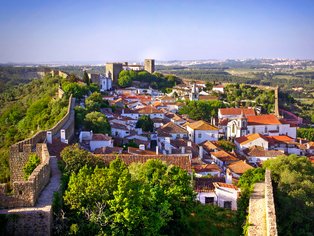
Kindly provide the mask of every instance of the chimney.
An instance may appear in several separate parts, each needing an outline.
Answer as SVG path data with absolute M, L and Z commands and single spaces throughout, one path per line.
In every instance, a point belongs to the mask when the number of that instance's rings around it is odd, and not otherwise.
M 156 155 L 159 155 L 159 149 L 157 145 L 156 148 Z
M 232 174 L 228 168 L 226 171 L 225 182 L 228 184 L 232 184 Z
M 145 145 L 144 144 L 140 144 L 139 147 L 140 150 L 145 150 Z
M 302 143 L 302 139 L 300 137 L 299 142 L 300 146 Z
M 181 148 L 181 154 L 184 154 L 185 152 L 185 147 L 183 145 Z
M 47 131 L 46 135 L 47 143 L 52 144 L 52 132 L 51 131 Z
M 60 138 L 62 143 L 65 143 L 66 137 L 66 133 L 65 129 L 61 129 L 60 132 Z
M 124 114 L 124 109 L 122 109 L 122 114 Z
M 188 147 L 192 147 L 192 142 L 191 141 L 187 141 L 187 145 Z
M 203 157 L 203 153 L 204 151 L 202 146 L 199 146 L 199 157 L 202 161 Z

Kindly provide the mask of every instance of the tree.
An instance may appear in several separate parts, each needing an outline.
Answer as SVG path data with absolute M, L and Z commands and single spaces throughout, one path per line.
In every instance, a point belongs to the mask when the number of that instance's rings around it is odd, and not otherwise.
M 34 170 L 40 163 L 40 158 L 35 154 L 30 154 L 29 158 L 27 162 L 23 168 L 24 178 L 26 180 L 27 180 Z
M 142 128 L 142 130 L 148 132 L 152 132 L 154 128 L 154 123 L 151 119 L 150 116 L 144 115 L 142 116 L 141 116 L 138 120 L 136 124 L 136 128 Z
M 99 112 L 95 111 L 87 114 L 86 115 L 84 120 L 85 126 L 86 129 L 93 130 L 94 133 L 105 133 L 110 134 L 111 132 L 111 128 L 109 123 L 105 115 Z
M 219 101 L 191 101 L 186 104 L 186 105 L 182 107 L 179 111 L 180 114 L 187 114 L 191 119 L 198 120 L 203 120 L 210 121 L 211 116 L 216 116 L 218 113 L 218 109 L 224 107 L 223 103 Z
M 63 165 L 62 169 L 64 174 L 69 175 L 73 173 L 78 173 L 80 169 L 86 165 L 92 168 L 94 168 L 97 166 L 103 167 L 104 166 L 104 162 L 103 162 L 98 158 L 91 153 L 83 149 L 79 148 L 78 144 L 74 144 L 76 145 L 69 146 L 63 149 L 61 153 L 61 157 L 63 161 Z
M 297 131 L 297 136 L 301 138 L 304 138 L 310 141 L 314 141 L 314 128 L 298 128 Z
M 85 103 L 87 110 L 92 111 L 100 111 L 100 108 L 105 106 L 105 102 L 102 97 L 102 95 L 98 92 L 93 92 L 89 97 L 85 99 Z
M 90 84 L 90 79 L 86 71 L 87 70 L 84 70 L 83 77 L 83 81 L 88 87 Z
M 122 87 L 128 87 L 132 85 L 132 80 L 130 76 L 122 76 L 120 77 L 119 75 L 118 81 L 118 85 Z
M 220 147 L 225 150 L 229 152 L 233 151 L 233 149 L 234 151 L 236 147 L 234 143 L 230 141 L 224 140 L 220 140 L 217 142 Z
M 76 229 L 80 234 L 125 235 L 155 235 L 180 233 L 181 228 L 185 226 L 181 223 L 190 216 L 194 202 L 195 196 L 192 189 L 189 176 L 186 171 L 174 166 L 168 166 L 159 160 L 150 160 L 143 164 L 135 163 L 128 168 L 121 159 L 118 158 L 111 162 L 108 168 L 92 168 L 85 166 L 76 173 L 72 174 L 66 191 L 64 197 L 65 204 L 71 211 L 73 216 L 71 220 Z
M 206 92 L 207 91 L 211 91 L 213 87 L 213 84 L 209 82 L 206 82 L 205 87 Z
M 276 211 L 278 226 L 278 233 L 281 235 L 311 235 L 313 232 L 314 206 L 314 167 L 311 163 L 308 158 L 298 156 L 293 154 L 288 156 L 280 156 L 275 159 L 267 160 L 262 166 L 271 170 L 272 178 L 274 185 L 274 192 Z

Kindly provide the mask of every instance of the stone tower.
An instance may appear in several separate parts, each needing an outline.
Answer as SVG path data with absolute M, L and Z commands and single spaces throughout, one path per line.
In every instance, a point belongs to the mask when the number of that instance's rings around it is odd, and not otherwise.
M 154 73 L 155 69 L 155 60 L 153 59 L 145 59 L 144 62 L 144 70 L 145 70 L 150 73 Z
M 121 63 L 106 63 L 106 74 L 109 78 L 109 74 L 112 80 L 113 84 L 117 84 L 117 79 L 118 81 L 119 74 L 123 69 L 123 64 Z
M 274 112 L 275 116 L 280 117 L 279 108 L 279 87 L 277 86 L 274 91 L 275 95 L 274 93 L 275 97 Z

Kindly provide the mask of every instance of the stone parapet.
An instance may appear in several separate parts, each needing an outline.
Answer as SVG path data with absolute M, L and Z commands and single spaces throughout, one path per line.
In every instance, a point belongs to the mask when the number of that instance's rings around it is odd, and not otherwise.
M 278 236 L 276 219 L 275 205 L 274 200 L 272 183 L 271 176 L 271 171 L 267 169 L 265 173 L 265 195 L 266 215 L 266 228 L 267 236 Z

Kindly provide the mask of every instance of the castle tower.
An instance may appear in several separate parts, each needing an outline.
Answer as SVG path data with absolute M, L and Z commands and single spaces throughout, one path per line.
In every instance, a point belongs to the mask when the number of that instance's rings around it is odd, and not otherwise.
M 116 85 L 118 80 L 119 74 L 123 69 L 123 64 L 121 63 L 106 63 L 106 75 L 111 75 L 112 82 Z
M 150 73 L 154 73 L 155 71 L 155 60 L 153 59 L 145 59 L 144 62 L 144 70 L 145 70 Z

